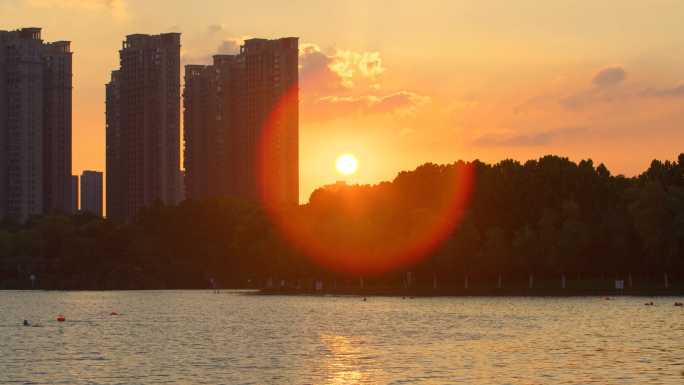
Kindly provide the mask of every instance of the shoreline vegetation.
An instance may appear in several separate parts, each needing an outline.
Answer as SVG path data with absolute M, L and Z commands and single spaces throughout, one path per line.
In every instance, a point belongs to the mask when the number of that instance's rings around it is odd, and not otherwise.
M 360 295 L 372 293 L 470 295 L 495 293 L 521 295 L 576 293 L 614 294 L 614 279 L 625 280 L 624 293 L 684 293 L 684 152 L 674 162 L 654 160 L 646 171 L 637 177 L 613 176 L 603 164 L 595 166 L 591 159 L 575 163 L 566 158 L 551 155 L 521 163 L 510 158 L 493 165 L 478 160 L 442 165 L 426 163 L 411 171 L 401 171 L 392 181 L 371 185 L 343 185 L 337 191 L 321 188 L 314 190 L 306 204 L 244 202 L 228 197 L 187 199 L 174 206 L 157 200 L 151 207 L 143 207 L 129 223 L 116 218 L 101 218 L 91 213 L 67 214 L 59 207 L 49 214 L 31 216 L 22 224 L 6 216 L 0 219 L 0 289 L 84 290 L 203 289 L 218 283 L 219 289 L 275 287 L 277 293 L 282 279 L 286 281 L 285 293 L 304 293 L 314 280 L 324 280 L 323 293 L 355 292 L 363 276 L 367 283 Z M 420 278 L 419 284 L 404 288 L 413 281 L 406 273 Z M 296 279 L 301 290 L 292 291 Z M 529 289 L 530 274 L 536 279 Z

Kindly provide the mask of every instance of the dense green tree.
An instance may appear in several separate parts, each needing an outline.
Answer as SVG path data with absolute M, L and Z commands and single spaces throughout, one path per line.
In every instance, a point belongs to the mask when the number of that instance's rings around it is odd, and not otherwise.
M 418 277 L 438 277 L 438 281 L 461 280 L 465 275 L 474 280 L 496 280 L 498 275 L 559 273 L 591 276 L 666 273 L 675 278 L 684 273 L 684 153 L 675 162 L 654 160 L 646 171 L 637 178 L 613 176 L 603 163 L 595 167 L 591 158 L 575 163 L 566 158 L 551 155 L 521 163 L 510 158 L 493 165 L 478 160 L 442 165 L 427 163 L 411 171 L 400 172 L 392 181 L 373 185 L 349 185 L 335 191 L 316 189 L 305 204 L 250 204 L 226 197 L 186 201 L 170 206 L 158 200 L 151 207 L 143 208 L 130 223 L 86 213 L 71 215 L 58 208 L 49 214 L 33 215 L 21 224 L 6 216 L 0 220 L 0 278 L 23 279 L 35 273 L 43 283 L 63 288 L 153 288 L 208 287 L 212 277 L 224 287 L 246 284 L 247 280 L 266 282 L 269 277 L 291 281 L 308 277 L 339 277 L 334 261 L 361 267 L 385 263 L 388 267 L 377 280 L 399 280 L 407 268 Z M 409 249 L 425 258 L 395 265 L 384 259 Z M 343 272 L 358 279 L 350 269 Z M 410 249 L 416 243 L 421 250 Z

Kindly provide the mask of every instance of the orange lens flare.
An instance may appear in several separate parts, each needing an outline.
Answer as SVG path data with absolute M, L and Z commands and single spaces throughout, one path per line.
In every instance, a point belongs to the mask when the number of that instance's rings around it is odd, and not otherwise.
M 397 180 L 392 184 L 386 183 L 375 186 L 351 186 L 340 190 L 337 194 L 323 190 L 309 204 L 302 206 L 270 202 L 297 201 L 297 197 L 291 198 L 286 184 L 281 165 L 291 154 L 284 153 L 282 145 L 287 138 L 288 120 L 297 119 L 298 105 L 298 90 L 294 88 L 281 97 L 269 115 L 260 137 L 257 158 L 259 195 L 265 204 L 265 209 L 272 223 L 286 241 L 297 251 L 320 266 L 338 273 L 353 275 L 377 275 L 400 270 L 414 265 L 438 250 L 454 232 L 461 220 L 470 200 L 474 177 L 474 168 L 472 164 L 460 162 L 448 166 L 446 190 L 439 193 L 434 202 L 426 202 L 429 209 L 416 209 L 407 191 L 396 186 Z

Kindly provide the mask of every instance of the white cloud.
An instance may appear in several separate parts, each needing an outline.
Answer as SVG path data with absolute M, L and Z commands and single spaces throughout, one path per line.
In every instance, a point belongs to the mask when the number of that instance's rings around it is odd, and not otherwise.
M 382 66 L 382 60 L 379 52 L 370 52 L 358 53 L 338 48 L 334 48 L 335 52 L 329 55 L 322 52 L 320 48 L 314 44 L 302 44 L 300 47 L 300 67 L 303 76 L 307 74 L 319 73 L 325 68 L 338 78 L 337 82 L 341 86 L 348 89 L 352 89 L 356 87 L 358 83 L 364 82 L 369 83 L 367 88 L 376 89 L 380 87 L 378 80 L 385 70 Z

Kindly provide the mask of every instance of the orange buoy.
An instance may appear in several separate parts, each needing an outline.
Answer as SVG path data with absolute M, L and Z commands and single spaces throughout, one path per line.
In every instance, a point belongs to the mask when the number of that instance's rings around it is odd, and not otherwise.
M 681 302 L 678 303 L 677 302 L 675 306 L 683 306 L 683 303 Z
M 57 321 L 62 322 L 66 321 L 65 320 L 65 317 L 61 315 L 57 318 Z
M 413 295 L 412 297 L 411 295 L 410 299 L 414 299 Z
M 647 306 L 651 305 L 648 303 L 643 304 L 646 306 Z
M 606 296 L 605 300 L 609 300 L 611 298 L 607 297 Z
M 108 314 L 110 315 L 117 315 L 119 314 L 115 312 L 111 312 L 111 313 Z

